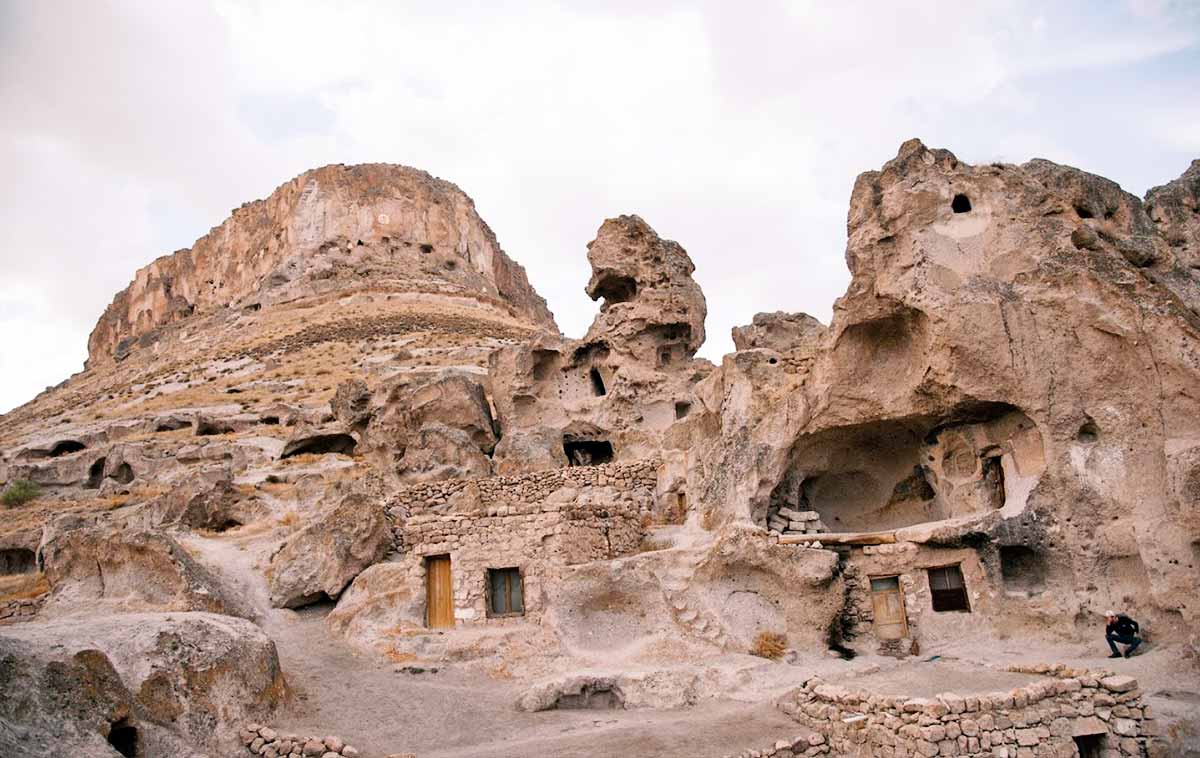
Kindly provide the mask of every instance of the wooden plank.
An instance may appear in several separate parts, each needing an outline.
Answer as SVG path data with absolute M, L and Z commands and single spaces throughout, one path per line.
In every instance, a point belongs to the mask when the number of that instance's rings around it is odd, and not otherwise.
M 789 534 L 781 536 L 779 540 L 780 544 L 798 544 L 804 542 L 819 541 L 824 544 L 866 545 L 889 544 L 897 542 L 895 532 L 863 532 L 861 533 L 823 533 L 799 535 Z

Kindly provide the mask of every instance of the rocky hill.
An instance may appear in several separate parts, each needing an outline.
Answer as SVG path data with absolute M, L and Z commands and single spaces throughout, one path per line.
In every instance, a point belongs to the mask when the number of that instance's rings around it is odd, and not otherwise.
M 632 214 L 605 220 L 587 250 L 597 317 L 580 340 L 561 336 L 548 309 L 458 188 L 410 168 L 381 165 L 316 168 L 242 208 L 194 245 L 143 267 L 91 332 L 86 369 L 0 419 L 0 692 L 0 748 L 18 755 L 425 755 L 632 754 L 739 754 L 826 755 L 869 713 L 875 754 L 1076 755 L 1097 747 L 1145 756 L 1195 748 L 1200 572 L 1200 164 L 1139 200 L 1108 180 L 1047 161 L 972 166 L 912 139 L 884 167 L 860 175 L 850 200 L 846 257 L 853 279 L 828 326 L 802 313 L 759 314 L 733 334 L 737 349 L 716 366 L 695 356 L 705 337 L 706 303 L 687 252 Z M 1099 670 L 1107 608 L 1138 618 L 1146 652 L 1110 665 L 1125 677 Z M 888 677 L 940 696 L 896 701 Z M 1042 698 L 1059 710 L 1051 717 L 1030 706 Z M 938 656 L 957 667 L 930 678 Z M 987 696 L 990 681 L 1017 688 Z M 758 740 L 786 727 L 788 740 Z

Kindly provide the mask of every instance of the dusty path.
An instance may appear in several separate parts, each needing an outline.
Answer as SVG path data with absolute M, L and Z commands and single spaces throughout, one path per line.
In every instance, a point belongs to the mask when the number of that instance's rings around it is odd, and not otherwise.
M 367 758 L 378 758 L 394 753 L 415 753 L 422 758 L 561 756 L 646 756 L 703 758 L 771 744 L 778 739 L 805 732 L 768 702 L 707 701 L 695 707 L 677 710 L 566 710 L 524 714 L 513 707 L 518 694 L 529 682 L 499 681 L 451 666 L 426 674 L 397 673 L 389 663 L 355 650 L 330 632 L 323 619 L 329 606 L 290 611 L 270 608 L 265 580 L 256 565 L 271 545 L 231 533 L 214 538 L 190 537 L 184 540 L 203 562 L 216 571 L 260 614 L 257 621 L 276 643 L 283 670 L 296 697 L 271 724 L 281 730 L 303 734 L 338 735 L 360 749 Z

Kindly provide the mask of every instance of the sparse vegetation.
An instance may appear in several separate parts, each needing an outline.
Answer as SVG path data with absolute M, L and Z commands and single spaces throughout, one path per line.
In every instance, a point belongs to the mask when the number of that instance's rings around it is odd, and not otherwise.
M 756 637 L 749 653 L 753 655 L 773 660 L 779 660 L 785 652 L 787 640 L 783 634 L 767 631 L 762 631 Z
M 34 482 L 27 480 L 15 480 L 6 488 L 0 497 L 0 501 L 7 507 L 18 507 L 35 499 L 43 493 L 40 486 Z

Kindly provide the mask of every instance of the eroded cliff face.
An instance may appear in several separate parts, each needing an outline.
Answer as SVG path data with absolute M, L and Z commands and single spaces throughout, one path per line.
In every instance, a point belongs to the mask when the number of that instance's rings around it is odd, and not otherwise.
M 1039 159 L 1023 165 L 965 165 L 948 152 L 910 141 L 881 171 L 864 173 L 855 184 L 848 220 L 847 262 L 854 277 L 828 328 L 805 327 L 726 357 L 720 370 L 698 388 L 709 421 L 695 420 L 689 486 L 713 518 L 782 524 L 778 510 L 815 511 L 832 532 L 909 529 L 898 536 L 924 544 L 976 545 L 994 584 L 996 607 L 1023 617 L 1086 619 L 1106 606 L 1128 607 L 1179 631 L 1197 620 L 1195 567 L 1200 546 L 1194 491 L 1200 442 L 1200 352 L 1196 270 L 1188 262 L 1194 236 L 1195 166 L 1180 180 L 1150 193 L 1154 222 L 1141 201 L 1104 179 Z M 1027 580 L 1015 574 L 1036 573 L 1033 595 L 1015 601 L 1003 592 Z M 762 317 L 759 333 L 781 318 Z
M 159 259 L 138 271 L 132 283 L 114 298 L 90 336 L 88 365 L 126 357 L 140 342 L 153 342 L 155 329 L 195 315 L 203 315 L 231 306 L 257 309 L 320 293 L 358 289 L 353 280 L 368 280 L 372 288 L 400 292 L 422 292 L 484 300 L 492 306 L 546 328 L 557 330 L 543 299 L 530 287 L 523 268 L 505 255 L 492 232 L 475 211 L 473 201 L 452 184 L 415 169 L 386 163 L 353 166 L 333 165 L 306 172 L 278 188 L 270 197 L 241 206 L 231 217 L 189 248 Z

